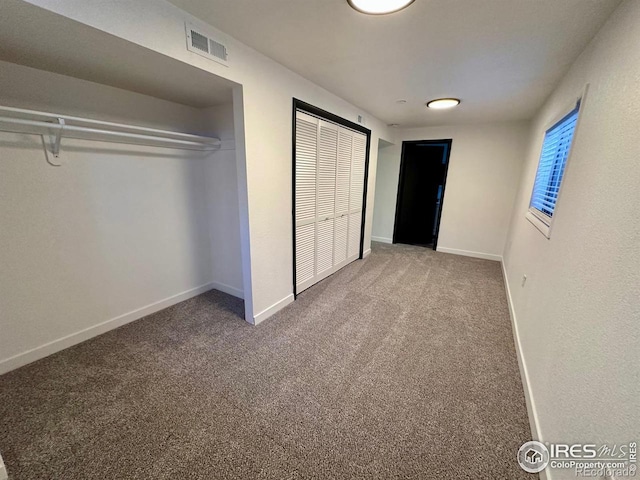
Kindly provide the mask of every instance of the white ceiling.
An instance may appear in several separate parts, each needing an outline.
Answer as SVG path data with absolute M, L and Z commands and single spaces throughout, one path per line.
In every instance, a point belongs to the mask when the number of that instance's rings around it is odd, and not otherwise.
M 368 16 L 356 12 L 343 0 L 169 0 L 176 5 L 385 121 L 406 127 L 486 121 L 502 121 L 531 118 L 572 63 L 621 1 L 617 0 L 417 0 L 405 10 L 388 16 Z M 427 111 L 423 105 L 428 99 L 453 95 L 462 99 L 462 105 L 450 111 Z M 395 104 L 397 99 L 407 99 L 406 105 Z
M 0 60 L 71 76 L 136 92 L 195 107 L 207 107 L 231 102 L 233 83 L 202 70 L 67 18 L 18 0 L 0 0 L 2 7 L 0 18 Z

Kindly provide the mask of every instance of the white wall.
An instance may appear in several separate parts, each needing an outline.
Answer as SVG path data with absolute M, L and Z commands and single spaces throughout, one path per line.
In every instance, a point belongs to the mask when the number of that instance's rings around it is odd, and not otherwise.
M 375 192 L 375 199 L 373 219 L 372 240 L 387 243 L 392 243 L 393 232 L 395 217 L 396 200 L 398 184 L 399 168 L 400 164 L 399 159 L 399 154 L 401 146 L 397 146 L 393 144 L 385 143 L 379 147 L 378 156 L 376 181 Z
M 236 162 L 233 102 L 224 105 L 205 109 L 205 124 L 209 127 L 208 134 L 219 138 L 222 142 L 222 148 L 213 154 L 212 161 L 206 162 L 209 221 L 211 240 L 211 259 L 214 285 L 217 289 L 238 297 L 243 297 L 243 288 L 238 187 Z
M 110 3 L 106 9 L 102 3 L 79 0 L 29 0 L 29 2 L 216 74 L 242 85 L 241 96 L 237 90 L 234 105 L 241 105 L 242 110 L 236 112 L 236 122 L 242 121 L 242 131 L 236 126 L 236 153 L 238 162 L 241 226 L 243 250 L 243 275 L 246 317 L 248 321 L 258 323 L 293 299 L 291 196 L 291 159 L 292 98 L 295 97 L 355 122 L 358 114 L 365 114 L 368 128 L 372 129 L 372 144 L 369 175 L 368 205 L 373 205 L 378 138 L 388 136 L 386 125 L 359 109 L 232 38 L 228 38 L 229 68 L 185 50 L 184 20 L 189 20 L 215 32 L 200 21 L 165 1 L 145 0 L 127 0 Z M 370 245 L 370 225 L 365 228 L 365 251 Z M 372 222 L 373 208 L 367 208 L 367 223 Z M 242 197 L 245 190 L 248 194 L 245 205 Z M 134 19 L 145 18 L 144 23 Z
M 570 443 L 575 441 L 621 443 L 640 439 L 640 216 L 637 211 L 640 200 L 640 140 L 640 28 L 640 2 L 630 0 L 620 6 L 576 62 L 534 119 L 527 156 L 505 252 L 505 263 L 522 354 L 526 368 L 538 436 L 545 441 Z M 545 127 L 555 117 L 570 109 L 587 82 L 591 85 L 584 103 L 555 215 L 555 221 L 550 239 L 545 238 L 525 217 L 533 184 Z M 553 473 L 553 478 L 575 478 L 573 472 Z M 528 277 L 525 287 L 520 286 L 523 273 Z
M 499 260 L 502 255 L 511 215 L 513 202 L 518 186 L 527 138 L 527 122 L 512 122 L 511 123 L 450 126 L 398 130 L 395 137 L 395 146 L 383 149 L 378 166 L 379 172 L 376 182 L 376 210 L 373 226 L 373 237 L 385 241 L 390 241 L 393 235 L 402 141 L 417 140 L 452 139 L 452 143 L 438 242 L 438 250 Z
M 213 194 L 231 199 L 229 212 L 236 201 L 236 218 L 216 238 L 211 227 L 221 221 L 210 200 L 212 170 L 227 166 L 215 158 L 230 152 L 207 153 L 64 139 L 59 160 L 63 166 L 55 167 L 47 163 L 40 136 L 0 133 L 0 264 L 3 270 L 0 279 L 0 373 L 105 331 L 217 285 L 212 282 L 239 286 L 239 255 L 228 242 L 238 242 L 237 199 L 235 169 L 225 178 L 231 187 Z M 183 131 L 223 130 L 233 119 L 222 121 L 231 109 L 227 106 L 206 112 L 134 93 L 0 61 L 0 104 Z M 224 183 L 223 172 L 217 171 L 213 183 Z M 226 270 L 220 268 L 220 253 L 227 255 Z

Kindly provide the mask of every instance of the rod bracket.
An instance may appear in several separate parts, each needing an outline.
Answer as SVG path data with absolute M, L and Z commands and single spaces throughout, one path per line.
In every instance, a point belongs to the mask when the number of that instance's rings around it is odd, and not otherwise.
M 61 139 L 65 124 L 65 120 L 62 118 L 58 118 L 58 121 L 61 126 L 54 135 L 51 135 L 51 151 L 55 158 L 59 158 Z

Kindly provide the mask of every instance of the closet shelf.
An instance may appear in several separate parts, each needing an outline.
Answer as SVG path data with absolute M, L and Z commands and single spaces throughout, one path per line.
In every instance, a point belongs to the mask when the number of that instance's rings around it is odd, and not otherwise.
M 205 151 L 219 150 L 221 142 L 216 138 L 150 128 L 58 114 L 8 107 L 0 105 L 0 131 L 44 135 L 50 136 L 52 153 L 58 157 L 61 138 L 69 138 L 138 145 L 164 147 L 178 149 Z

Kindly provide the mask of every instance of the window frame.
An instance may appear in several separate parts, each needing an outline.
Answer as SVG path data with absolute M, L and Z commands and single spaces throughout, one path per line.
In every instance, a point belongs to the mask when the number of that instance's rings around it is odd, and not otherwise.
M 571 160 L 573 156 L 574 147 L 584 110 L 588 87 L 588 83 L 579 96 L 572 102 L 561 109 L 561 113 L 557 115 L 547 124 L 543 130 L 542 141 L 539 148 L 539 154 L 535 172 L 533 177 L 527 210 L 525 217 L 548 239 L 550 239 L 552 230 L 562 195 L 563 188 Z M 558 191 L 553 214 L 549 216 L 530 205 L 534 194 L 535 183 L 543 151 L 546 134 L 575 110 L 577 106 L 579 107 L 575 126 L 571 143 L 562 175 L 562 179 Z

